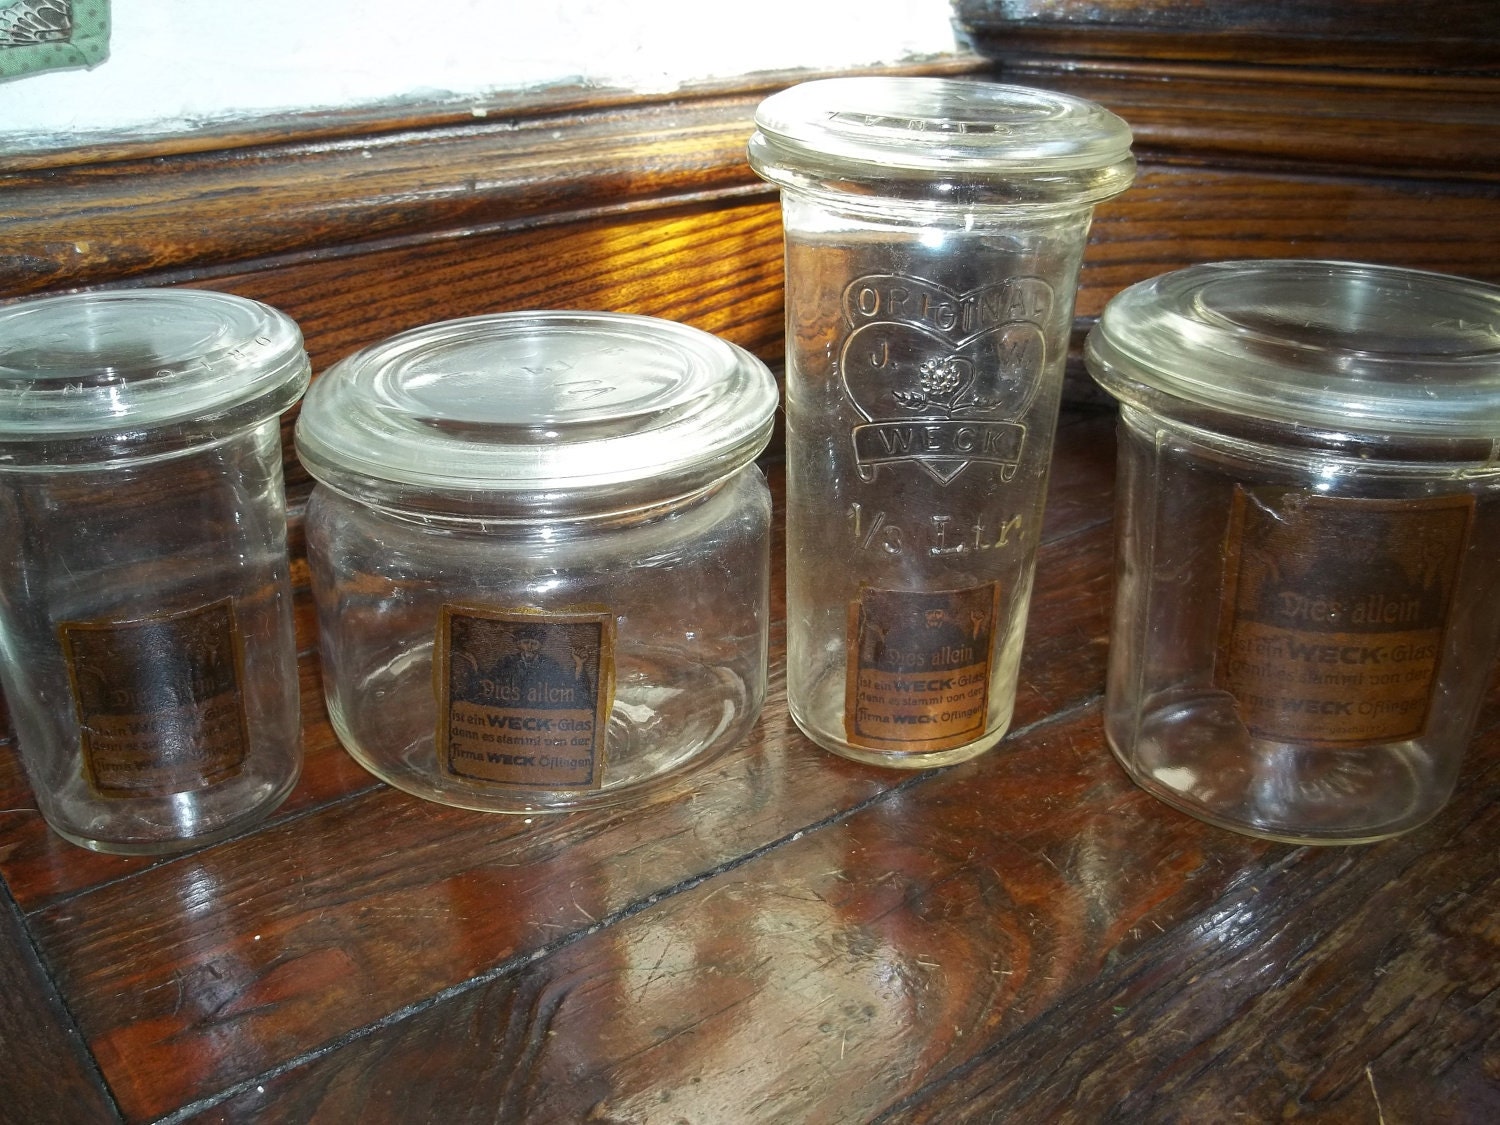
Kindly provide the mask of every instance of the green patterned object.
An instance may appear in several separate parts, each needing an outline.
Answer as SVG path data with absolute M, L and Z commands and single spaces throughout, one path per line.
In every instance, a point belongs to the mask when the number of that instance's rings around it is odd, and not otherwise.
M 110 22 L 109 0 L 0 0 L 0 80 L 17 78 L 44 71 L 94 67 L 107 57 Z

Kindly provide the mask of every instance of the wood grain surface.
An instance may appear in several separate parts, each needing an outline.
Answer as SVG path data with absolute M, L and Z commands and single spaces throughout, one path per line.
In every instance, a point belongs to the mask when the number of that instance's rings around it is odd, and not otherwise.
M 1494 182 L 1500 175 L 1500 76 L 1331 69 L 1298 70 L 1290 75 L 1283 69 L 1244 65 L 1081 60 L 1019 57 L 1004 60 L 999 71 L 1005 82 L 1058 89 L 1106 105 L 1130 123 L 1138 149 L 1157 159 L 1177 159 L 1200 164 L 1228 161 L 1288 172 L 1417 179 Z
M 771 700 L 750 739 L 641 805 L 530 819 L 433 806 L 369 781 L 333 744 L 311 675 L 305 697 L 309 773 L 284 811 L 258 830 L 206 850 L 156 862 L 98 857 L 34 833 L 39 818 L 12 813 L 0 824 L 0 872 L 16 899 L 12 948 L 34 944 L 41 997 L 70 1020 L 125 1121 L 919 1122 L 1042 1120 L 1489 1121 L 1500 1101 L 1499 962 L 1500 692 L 1492 693 L 1454 802 L 1431 824 L 1404 838 L 1361 848 L 1297 848 L 1242 838 L 1182 816 L 1131 786 L 1104 746 L 1099 717 L 1112 572 L 1112 417 L 1073 410 L 1061 428 L 1013 731 L 997 750 L 963 766 L 911 774 L 860 767 L 813 748 L 785 715 L 782 630 L 773 637 Z M 10 1093 L 27 1075 L 0 1072 L 0 1121 Z
M 956 20 L 979 51 L 1002 55 L 1023 51 L 1052 53 L 1061 58 L 1121 56 L 1159 60 L 1192 59 L 1266 64 L 1404 70 L 1500 71 L 1500 10 L 1486 0 L 1244 0 L 1231 4 L 1204 3 L 1200 0 L 955 0 Z
M 301 325 L 316 373 L 361 347 L 420 324 L 508 309 L 601 308 L 670 317 L 719 333 L 775 364 L 782 354 L 781 241 L 776 193 L 752 174 L 744 156 L 761 87 L 691 96 L 524 103 L 467 122 L 434 113 L 338 124 L 295 122 L 225 139 L 223 149 L 181 152 L 151 141 L 84 161 L 0 161 L 0 187 L 7 238 L 0 248 L 0 300 L 83 286 L 188 285 L 236 292 L 280 307 Z M 1131 190 L 1097 209 L 1077 302 L 1081 331 L 1119 288 L 1173 268 L 1225 258 L 1324 257 L 1380 262 L 1500 281 L 1493 245 L 1500 232 L 1500 78 L 1477 74 L 1383 72 L 1022 55 L 999 59 L 997 77 L 1092 97 L 1125 117 L 1134 131 L 1141 172 Z M 285 418 L 286 473 L 295 505 L 311 484 L 290 449 L 295 410 Z M 980 62 L 933 60 L 929 73 L 962 74 Z M 1090 386 L 1074 372 L 1069 394 L 1088 399 Z
M 9 246 L 31 251 L 6 255 L 0 281 L 7 295 L 132 278 L 381 242 L 525 225 L 538 217 L 573 211 L 626 211 L 685 194 L 733 190 L 747 182 L 742 157 L 753 100 L 743 97 L 690 103 L 666 102 L 587 114 L 527 116 L 409 133 L 376 134 L 316 143 L 289 142 L 233 151 L 10 172 L 0 177 L 10 207 Z
M 102 1125 L 120 1121 L 87 1048 L 36 953 L 22 917 L 12 898 L 0 887 L 0 1043 L 5 1059 L 0 1079 L 0 1120 L 38 1125 Z
M 294 558 L 306 767 L 296 791 L 262 826 L 218 845 L 162 860 L 94 855 L 48 832 L 8 747 L 0 758 L 0 1122 L 482 1121 L 659 1123 L 1139 1121 L 1488 1122 L 1500 1119 L 1500 691 L 1492 690 L 1454 800 L 1431 824 L 1401 839 L 1359 848 L 1295 848 L 1243 838 L 1181 816 L 1132 787 L 1106 750 L 1099 721 L 1112 584 L 1113 417 L 1074 404 L 1061 426 L 1012 734 L 968 765 L 911 774 L 861 767 L 815 749 L 790 724 L 784 700 L 784 603 L 776 595 L 770 701 L 749 739 L 637 805 L 528 820 L 430 805 L 380 785 L 344 754 L 325 717 L 303 561 Z M 761 86 L 657 98 L 587 95 L 488 109 L 486 118 L 414 113 L 266 125 L 203 144 L 127 144 L 0 159 L 0 299 L 97 286 L 194 285 L 242 293 L 284 308 L 302 324 L 317 373 L 355 349 L 416 324 L 504 309 L 571 306 L 651 313 L 706 327 L 774 362 L 782 355 L 781 243 L 776 200 L 742 158 Z M 1122 286 L 1180 266 L 1223 258 L 1342 257 L 1500 279 L 1500 145 L 1488 23 L 1457 32 L 1433 3 L 1411 6 L 1423 35 L 1386 35 L 1392 4 L 1353 5 L 1348 36 L 1274 35 L 1261 24 L 1287 5 L 1249 5 L 1239 26 L 1206 26 L 1212 7 L 1174 0 L 1109 5 L 1072 0 L 1045 13 L 1032 4 L 960 4 L 1012 19 L 991 73 L 1084 93 L 1118 110 L 1135 126 L 1141 174 L 1129 192 L 1097 210 L 1077 305 L 1080 332 Z M 295 556 L 309 481 L 286 447 Z M 973 59 L 933 61 L 931 73 L 974 71 Z

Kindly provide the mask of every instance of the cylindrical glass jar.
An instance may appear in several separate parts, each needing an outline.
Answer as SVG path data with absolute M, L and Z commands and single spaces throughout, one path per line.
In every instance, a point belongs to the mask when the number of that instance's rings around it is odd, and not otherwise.
M 47 823 L 66 839 L 96 850 L 130 854 L 166 852 L 219 839 L 246 827 L 278 805 L 295 783 L 301 764 L 298 681 L 289 582 L 279 417 L 306 389 L 309 371 L 299 329 L 287 316 L 256 302 L 211 291 L 146 289 L 41 298 L 0 308 L 0 670 L 25 770 Z
M 478 810 L 529 813 L 613 802 L 737 742 L 755 721 L 764 699 L 767 655 L 769 490 L 754 461 L 769 440 L 778 391 L 766 366 L 739 347 L 682 324 L 617 313 L 533 312 L 485 316 L 426 326 L 375 345 L 339 363 L 315 383 L 298 421 L 298 452 L 318 482 L 308 513 L 309 554 L 319 612 L 326 696 L 335 728 L 350 754 L 381 779 L 422 798 Z
M 787 259 L 787 531 L 789 707 L 796 723 L 816 743 L 846 758 L 919 769 L 970 758 L 995 745 L 1010 722 L 1078 274 L 1094 204 L 1126 189 L 1134 174 L 1128 126 L 1096 105 L 1065 95 L 986 83 L 917 78 L 851 78 L 806 82 L 762 102 L 748 152 L 755 171 L 781 188 Z
M 1359 843 L 1404 832 L 1433 816 L 1451 794 L 1500 641 L 1500 289 L 1441 275 L 1350 262 L 1223 262 L 1190 268 L 1130 287 L 1111 301 L 1088 341 L 1087 359 L 1094 377 L 1120 400 L 1118 580 L 1108 682 L 1106 729 L 1111 748 L 1135 781 L 1161 799 L 1207 821 L 1261 837 L 1304 843 Z

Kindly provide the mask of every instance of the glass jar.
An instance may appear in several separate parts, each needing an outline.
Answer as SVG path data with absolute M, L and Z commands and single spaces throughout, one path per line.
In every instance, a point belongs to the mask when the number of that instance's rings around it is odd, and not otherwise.
M 1108 681 L 1106 731 L 1113 751 L 1136 782 L 1166 802 L 1212 823 L 1270 839 L 1306 843 L 1368 842 L 1405 831 L 1430 818 L 1450 796 L 1500 642 L 1500 289 L 1462 279 L 1389 267 L 1334 262 L 1268 261 L 1204 264 L 1133 286 L 1112 299 L 1087 343 L 1091 373 L 1120 400 L 1118 580 Z
M 298 680 L 291 608 L 279 415 L 298 400 L 310 377 L 300 332 L 290 318 L 259 303 L 214 291 L 140 289 L 33 299 L 0 308 L 0 678 L 12 712 L 21 760 L 45 820 L 62 836 L 89 849 L 130 854 L 165 852 L 212 841 L 242 830 L 277 806 L 297 780 L 301 763 Z
M 376 776 L 416 796 L 471 809 L 527 813 L 602 804 L 635 795 L 689 762 L 702 763 L 746 734 L 763 704 L 767 662 L 769 489 L 753 461 L 769 440 L 778 393 L 767 367 L 742 349 L 685 325 L 638 316 L 575 311 L 491 315 L 431 325 L 386 340 L 342 361 L 315 383 L 298 421 L 298 453 L 318 481 L 307 514 L 309 554 L 319 615 L 326 696 L 333 724 L 349 753 Z
M 1126 189 L 1135 172 L 1126 123 L 1092 103 L 1064 95 L 988 83 L 924 78 L 846 78 L 805 83 L 768 98 L 759 107 L 748 156 L 757 173 L 781 187 L 787 261 L 787 475 L 788 697 L 793 720 L 816 743 L 848 758 L 889 766 L 924 768 L 971 758 L 997 743 L 1010 722 L 1078 274 L 1094 204 Z

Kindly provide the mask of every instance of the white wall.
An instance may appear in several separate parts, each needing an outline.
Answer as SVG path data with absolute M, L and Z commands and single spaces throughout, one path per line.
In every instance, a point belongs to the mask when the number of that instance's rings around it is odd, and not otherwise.
M 176 132 L 227 120 L 283 111 L 353 107 L 405 99 L 460 101 L 524 87 L 574 83 L 662 92 L 696 80 L 771 70 L 852 66 L 896 62 L 955 50 L 949 0 L 757 0 L 738 5 L 715 0 L 264 0 L 113 0 L 109 59 L 90 71 L 51 72 L 0 82 L 0 151 L 77 144 L 97 133 Z

